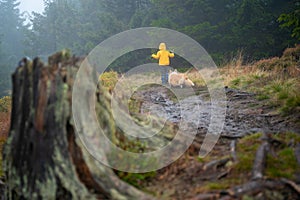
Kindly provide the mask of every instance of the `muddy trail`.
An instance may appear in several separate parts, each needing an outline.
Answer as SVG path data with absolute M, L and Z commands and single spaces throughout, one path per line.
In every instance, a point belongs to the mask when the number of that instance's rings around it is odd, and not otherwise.
M 299 131 L 299 126 L 296 126 L 295 122 L 295 118 L 285 118 L 281 116 L 268 106 L 264 104 L 264 102 L 256 100 L 255 94 L 252 94 L 233 89 L 225 89 L 227 100 L 226 119 L 223 128 L 222 135 L 234 138 L 242 137 L 251 133 L 264 132 L 274 133 L 278 132 L 295 131 Z M 180 104 L 169 97 L 169 94 L 173 92 L 167 88 L 163 87 L 156 87 L 151 89 L 140 91 L 135 94 L 135 98 L 142 102 L 140 113 L 152 112 L 150 113 L 156 115 L 159 117 L 165 118 L 169 121 L 177 123 L 185 116 L 184 120 L 191 124 L 198 125 L 198 134 L 206 133 L 209 125 L 211 115 L 210 114 L 212 108 L 209 99 L 209 95 L 208 91 L 201 89 L 197 91 L 198 94 L 190 97 L 186 97 Z M 172 90 L 177 90 L 176 92 L 180 91 L 184 93 L 186 89 L 172 88 Z M 198 113 L 193 112 L 196 108 L 201 111 Z
M 166 119 L 175 124 L 182 120 L 183 116 L 189 126 L 197 127 L 197 134 L 193 143 L 188 150 L 182 157 L 172 164 L 162 169 L 158 170 L 156 176 L 140 184 L 141 188 L 146 191 L 154 194 L 160 199 L 219 199 L 222 192 L 217 186 L 219 181 L 224 181 L 228 184 L 227 188 L 241 182 L 245 182 L 245 180 L 238 180 L 236 181 L 231 179 L 226 182 L 226 178 L 231 172 L 232 161 L 227 157 L 231 154 L 233 145 L 237 141 L 245 136 L 260 132 L 272 134 L 276 133 L 293 132 L 300 133 L 299 122 L 297 125 L 297 120 L 300 116 L 284 117 L 280 115 L 263 101 L 258 101 L 253 94 L 229 88 L 225 88 L 227 105 L 226 116 L 222 133 L 217 143 L 206 159 L 199 161 L 198 154 L 209 125 L 211 108 L 209 93 L 204 87 L 194 91 L 197 95 L 190 96 L 187 94 L 183 100 L 184 104 L 179 104 L 172 95 L 172 90 L 176 90 L 185 94 L 186 89 L 176 88 L 171 88 L 159 86 L 137 91 L 132 97 L 141 102 L 140 113 L 150 113 Z M 205 186 L 209 184 L 216 184 L 217 196 L 211 195 L 198 195 L 212 190 Z M 195 106 L 199 106 L 200 112 L 194 112 Z M 245 174 L 244 179 L 249 179 L 250 174 Z M 280 194 L 272 194 L 270 198 L 273 199 L 273 195 L 277 196 Z M 292 195 L 288 200 L 296 197 Z

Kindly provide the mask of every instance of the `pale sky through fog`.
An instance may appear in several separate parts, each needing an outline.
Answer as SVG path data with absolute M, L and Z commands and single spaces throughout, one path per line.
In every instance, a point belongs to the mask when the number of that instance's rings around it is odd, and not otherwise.
M 19 0 L 20 3 L 19 8 L 21 13 L 25 11 L 28 11 L 30 13 L 33 11 L 40 13 L 42 13 L 44 8 L 43 0 Z

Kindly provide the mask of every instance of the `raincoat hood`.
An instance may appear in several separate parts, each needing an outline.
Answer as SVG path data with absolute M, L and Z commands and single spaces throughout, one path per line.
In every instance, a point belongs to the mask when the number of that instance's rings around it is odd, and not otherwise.
M 159 50 L 166 50 L 166 44 L 164 43 L 160 43 L 159 48 Z

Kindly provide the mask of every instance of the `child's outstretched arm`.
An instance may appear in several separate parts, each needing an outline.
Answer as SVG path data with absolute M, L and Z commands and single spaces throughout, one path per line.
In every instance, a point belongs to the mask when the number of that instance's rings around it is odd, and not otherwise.
M 159 59 L 159 57 L 160 57 L 158 53 L 156 54 L 152 54 L 151 57 L 155 59 Z

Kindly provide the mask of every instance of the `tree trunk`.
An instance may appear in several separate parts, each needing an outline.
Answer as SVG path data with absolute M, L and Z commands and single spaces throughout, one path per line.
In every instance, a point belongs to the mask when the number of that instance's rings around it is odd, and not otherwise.
M 4 151 L 5 188 L 5 195 L 7 199 L 103 199 L 152 199 L 151 197 L 122 181 L 115 175 L 111 169 L 104 166 L 97 161 L 88 153 L 75 132 L 71 111 L 71 96 L 73 82 L 77 71 L 82 61 L 80 58 L 70 58 L 68 52 L 62 51 L 49 58 L 49 66 L 45 66 L 37 57 L 33 62 L 23 59 L 13 75 L 13 97 L 12 118 L 10 132 Z M 105 125 L 113 128 L 114 124 Z M 105 110 L 102 112 L 111 112 Z

